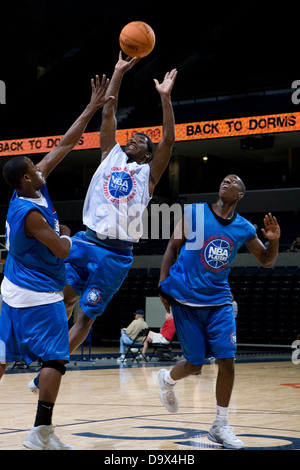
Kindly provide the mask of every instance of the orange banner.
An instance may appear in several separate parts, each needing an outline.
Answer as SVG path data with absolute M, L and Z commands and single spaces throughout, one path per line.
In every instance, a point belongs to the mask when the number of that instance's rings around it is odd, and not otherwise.
M 176 124 L 176 141 L 184 141 L 252 135 L 263 134 L 272 134 L 281 132 L 300 131 L 300 113 L 285 113 L 283 114 L 267 115 L 230 119 L 207 121 L 202 121 L 190 123 Z M 0 156 L 8 156 L 38 154 L 50 152 L 59 142 L 63 136 L 49 136 L 44 137 L 20 139 L 0 141 Z M 117 141 L 123 147 L 135 132 L 146 132 L 155 144 L 162 139 L 162 126 L 156 126 L 131 129 L 121 129 L 117 131 Z M 99 132 L 84 133 L 74 148 L 75 150 L 94 149 L 100 148 Z

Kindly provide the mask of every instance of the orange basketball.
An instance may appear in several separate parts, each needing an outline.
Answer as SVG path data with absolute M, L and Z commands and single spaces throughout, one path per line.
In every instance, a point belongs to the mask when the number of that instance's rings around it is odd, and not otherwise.
M 133 21 L 135 22 L 128 23 L 122 30 L 119 37 L 119 41 L 121 48 L 125 54 L 131 57 L 136 57 L 141 58 L 147 56 L 153 50 L 155 43 L 155 35 L 153 29 L 147 24 L 141 21 Z

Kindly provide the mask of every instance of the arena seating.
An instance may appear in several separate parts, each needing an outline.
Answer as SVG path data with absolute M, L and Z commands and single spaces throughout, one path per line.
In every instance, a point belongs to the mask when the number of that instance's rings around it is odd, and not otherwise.
M 232 292 L 238 304 L 239 311 L 237 324 L 238 342 L 243 343 L 290 344 L 295 340 L 300 331 L 300 314 L 299 310 L 300 294 L 300 268 L 297 266 L 291 266 L 283 267 L 277 266 L 272 269 L 267 269 L 259 267 L 233 267 L 229 276 L 229 280 Z
M 229 277 L 231 289 L 238 306 L 237 333 L 238 343 L 274 344 L 291 345 L 300 331 L 300 266 L 275 267 L 271 269 L 259 267 L 236 267 L 232 268 Z M 141 269 L 133 268 L 124 282 L 120 290 L 108 306 L 104 315 L 98 319 L 95 327 L 99 332 L 100 337 L 104 338 L 105 333 L 111 338 L 118 338 L 120 328 L 126 326 L 132 319 L 132 313 L 139 308 L 145 309 L 145 298 L 151 296 L 158 296 L 157 288 L 159 275 L 159 268 L 145 268 Z

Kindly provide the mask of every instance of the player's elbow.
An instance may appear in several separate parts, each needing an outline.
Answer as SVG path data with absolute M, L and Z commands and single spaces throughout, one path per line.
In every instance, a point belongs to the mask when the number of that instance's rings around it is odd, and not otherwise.
M 268 256 L 267 250 L 266 249 L 263 255 L 260 260 L 260 263 L 262 267 L 267 268 L 272 268 L 275 263 L 276 259 L 276 256 L 271 256 L 273 257 Z
M 265 261 L 261 261 L 261 263 L 260 263 L 262 267 L 267 268 L 272 268 L 274 264 L 274 262 Z

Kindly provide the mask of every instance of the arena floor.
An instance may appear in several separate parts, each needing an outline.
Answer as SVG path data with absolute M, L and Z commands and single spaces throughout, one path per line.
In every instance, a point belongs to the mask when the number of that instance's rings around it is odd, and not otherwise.
M 165 453 L 169 451 L 182 453 L 186 455 L 201 450 L 224 450 L 222 446 L 208 441 L 207 435 L 215 415 L 215 398 L 214 393 L 217 370 L 216 363 L 205 364 L 202 375 L 189 377 L 177 383 L 176 388 L 181 408 L 177 414 L 169 414 L 160 403 L 157 375 L 159 368 L 171 368 L 172 364 L 153 360 L 149 363 L 137 363 L 118 364 L 116 358 L 106 357 L 104 353 L 102 359 L 84 360 L 79 356 L 73 356 L 63 380 L 54 413 L 57 434 L 62 441 L 74 446 L 76 450 L 100 450 L 109 457 L 127 452 L 145 451 L 144 456 L 150 451 Z M 245 442 L 245 450 L 300 450 L 299 403 L 299 391 L 300 385 L 299 366 L 287 357 L 253 356 L 236 361 L 236 380 L 230 408 L 229 422 L 237 436 Z M 1 425 L 0 430 L 0 450 L 23 450 L 22 442 L 32 426 L 38 397 L 28 390 L 27 385 L 36 372 L 35 367 L 25 369 L 14 368 L 8 371 L 2 380 L 0 398 Z M 182 359 L 177 355 L 176 360 Z

